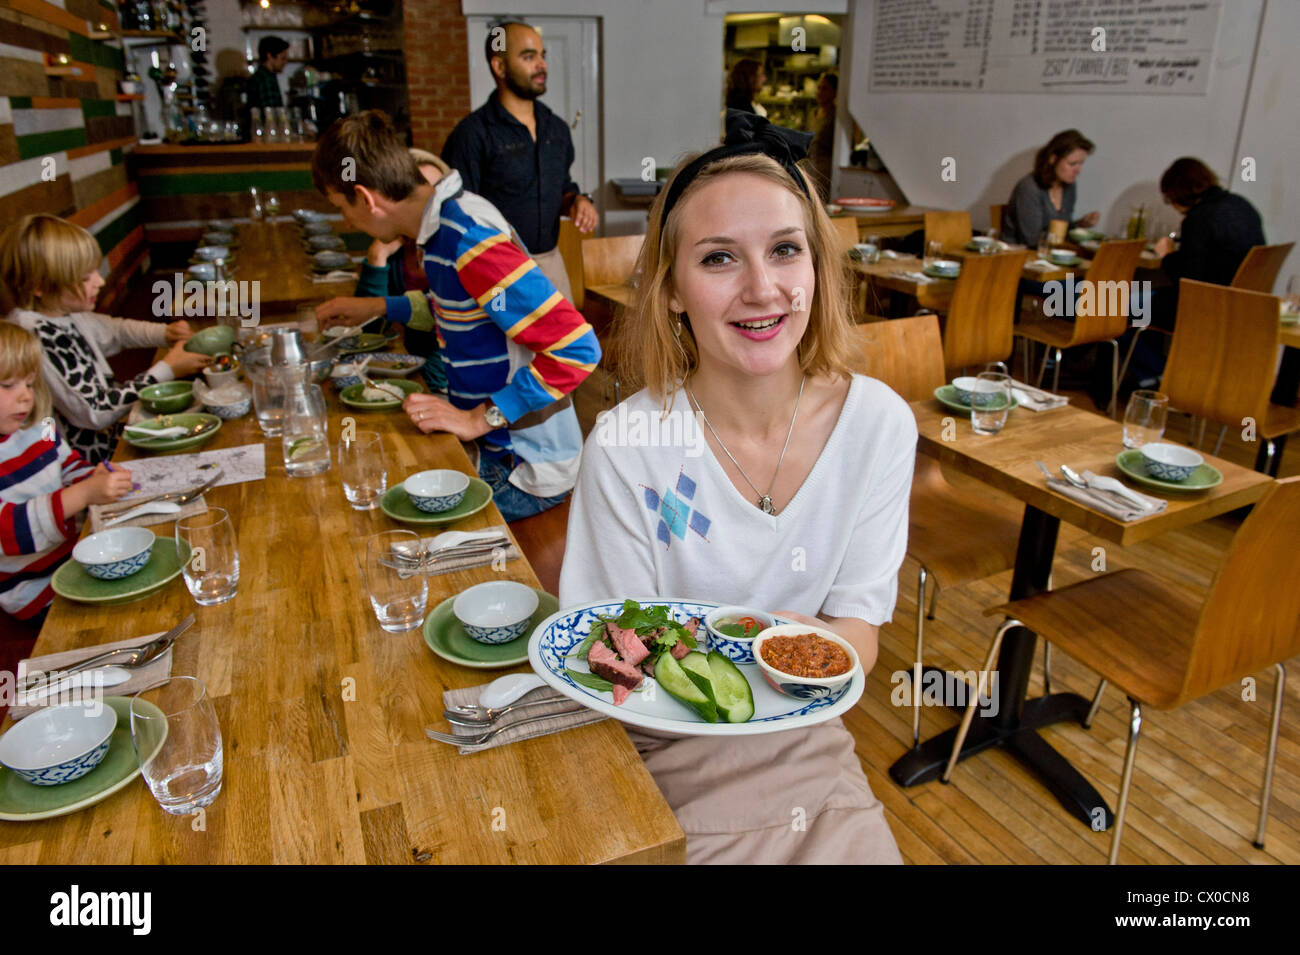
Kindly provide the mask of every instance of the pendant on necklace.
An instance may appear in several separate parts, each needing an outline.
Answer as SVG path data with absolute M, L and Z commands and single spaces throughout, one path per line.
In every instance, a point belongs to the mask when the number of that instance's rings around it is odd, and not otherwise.
M 759 498 L 757 503 L 760 509 L 766 514 L 773 514 L 775 509 L 774 509 L 771 498 L 767 494 Z

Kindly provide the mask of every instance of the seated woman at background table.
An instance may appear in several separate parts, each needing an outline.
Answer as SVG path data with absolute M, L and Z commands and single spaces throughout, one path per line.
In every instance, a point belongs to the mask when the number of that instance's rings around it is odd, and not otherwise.
M 62 439 L 50 418 L 51 396 L 41 376 L 41 346 L 29 332 L 11 323 L 0 323 L 0 609 L 18 620 L 41 623 L 53 597 L 49 577 L 69 557 L 80 532 L 80 516 L 89 505 L 113 502 L 132 490 L 132 474 L 123 468 L 111 472 L 102 464 L 92 467 Z
M 416 324 L 433 325 L 426 294 L 428 286 L 419 245 L 412 240 L 400 238 L 389 243 L 374 239 L 361 266 L 361 274 L 353 297 L 337 297 L 317 306 L 317 319 L 344 316 L 358 324 L 386 314 L 386 297 L 404 296 L 410 301 L 412 312 L 421 314 L 425 320 Z M 404 330 L 403 339 L 407 352 L 427 359 L 420 372 L 432 392 L 447 392 L 447 378 L 439 351 L 435 332 L 419 330 L 408 325 Z M 426 151 L 412 148 L 410 152 L 421 173 L 431 185 L 452 171 L 442 159 Z M 380 330 L 367 327 L 368 332 Z
M 110 317 L 94 312 L 95 300 L 105 281 L 97 271 L 103 255 L 94 236 L 79 226 L 47 214 L 27 215 L 12 224 L 0 240 L 0 280 L 10 298 L 5 304 L 7 319 L 34 334 L 43 347 L 42 375 L 50 391 L 59 426 L 70 446 L 92 464 L 110 459 L 117 442 L 116 422 L 127 416 L 144 386 L 194 374 L 213 361 L 209 356 L 183 350 L 192 333 L 189 324 L 182 320 L 167 324 Z M 170 342 L 173 346 L 159 362 L 129 381 L 117 381 L 106 359 L 130 347 L 160 347 Z
M 638 274 L 644 275 L 636 301 L 617 331 L 620 374 L 638 371 L 645 388 L 623 402 L 615 418 L 650 423 L 638 433 L 659 434 L 660 415 L 682 417 L 687 446 L 638 446 L 635 429 L 611 442 L 599 422 L 586 443 L 570 517 L 560 589 L 561 606 L 648 594 L 761 607 L 833 630 L 854 644 L 866 672 L 876 661 L 878 628 L 891 618 L 904 551 L 917 428 L 909 407 L 883 383 L 849 373 L 853 343 L 848 290 L 833 228 L 806 176 L 797 169 L 808 135 L 779 129 L 750 114 L 730 114 L 727 143 L 679 167 L 653 207 Z M 687 835 L 687 860 L 694 863 L 901 862 L 899 852 L 841 721 L 834 719 L 814 727 L 756 736 L 679 738 L 628 731 Z M 691 503 L 692 516 L 669 530 L 658 505 L 672 494 Z M 806 831 L 791 825 L 795 806 L 806 813 Z
M 1003 239 L 1032 247 L 1037 244 L 1041 233 L 1048 231 L 1052 220 L 1064 220 L 1071 226 L 1092 227 L 1099 219 L 1099 212 L 1093 211 L 1077 220 L 1072 220 L 1077 196 L 1076 180 L 1086 158 L 1095 148 L 1093 143 L 1075 129 L 1059 132 L 1037 152 L 1032 172 L 1018 181 L 1012 192 L 1003 220 Z

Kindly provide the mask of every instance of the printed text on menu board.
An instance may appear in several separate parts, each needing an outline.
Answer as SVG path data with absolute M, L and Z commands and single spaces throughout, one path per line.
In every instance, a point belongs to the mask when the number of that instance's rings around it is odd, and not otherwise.
M 1112 92 L 1204 95 L 1207 89 L 1222 0 L 1195 2 L 1167 0 L 878 0 L 875 8 L 870 81 L 871 92 L 962 92 Z

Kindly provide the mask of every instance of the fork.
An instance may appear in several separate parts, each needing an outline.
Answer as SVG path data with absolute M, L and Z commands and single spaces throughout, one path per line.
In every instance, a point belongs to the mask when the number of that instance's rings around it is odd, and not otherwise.
M 502 716 L 515 710 L 558 702 L 562 697 L 556 696 L 548 696 L 541 699 L 515 703 L 502 707 L 494 708 L 473 704 L 465 704 L 444 710 L 444 718 L 453 723 L 468 726 L 485 726 L 496 723 Z
M 510 728 L 519 727 L 549 719 L 556 716 L 579 712 L 587 708 L 579 704 L 578 706 L 513 722 L 503 726 L 498 726 L 476 736 L 458 736 L 440 732 L 428 727 L 424 730 L 429 738 L 441 742 L 461 746 L 470 746 L 479 745 L 490 740 L 500 733 Z

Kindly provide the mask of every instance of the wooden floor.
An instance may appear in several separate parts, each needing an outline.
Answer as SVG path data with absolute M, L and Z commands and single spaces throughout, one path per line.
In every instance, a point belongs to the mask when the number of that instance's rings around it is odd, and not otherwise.
M 1253 848 L 1275 675 L 1272 670 L 1255 674 L 1254 700 L 1243 701 L 1243 687 L 1229 687 L 1172 713 L 1145 709 L 1120 859 L 1123 864 L 1215 863 L 1228 864 L 1300 863 L 1300 668 L 1292 660 L 1289 670 L 1264 852 Z M 1105 863 L 1111 834 L 1094 832 L 1067 814 L 1054 797 L 1007 752 L 995 748 L 959 764 L 948 786 L 937 781 L 902 790 L 888 776 L 888 766 L 911 745 L 911 707 L 890 705 L 892 673 L 910 668 L 915 645 L 916 562 L 904 563 L 893 622 L 882 629 L 879 659 L 860 704 L 845 718 L 872 788 L 882 802 L 904 859 L 909 863 Z M 1054 567 L 1055 587 L 1093 576 L 1094 547 L 1105 547 L 1106 570 L 1138 566 L 1203 598 L 1240 520 L 1227 516 L 1128 549 L 1062 526 Z M 981 612 L 1005 599 L 1012 575 L 1008 572 L 940 595 L 935 620 L 925 622 L 926 664 L 968 672 L 980 666 L 998 623 Z M 1114 811 L 1127 738 L 1128 702 L 1112 686 L 1090 731 L 1076 724 L 1058 724 L 1043 731 L 1044 738 L 1093 783 Z M 1092 697 L 1098 677 L 1058 651 L 1052 660 L 1052 687 Z M 956 724 L 956 714 L 935 705 L 922 711 L 922 739 Z M 1251 467 L 1255 450 L 1230 434 L 1220 456 Z M 1294 441 L 1282 460 L 1282 477 L 1300 473 L 1300 449 Z M 1041 642 L 1029 695 L 1042 693 Z M 1187 419 L 1175 419 L 1170 428 L 1171 440 L 1186 441 Z M 1092 409 L 1087 397 L 1071 396 L 1074 403 Z M 1295 568 L 1279 568 L 1298 577 Z

